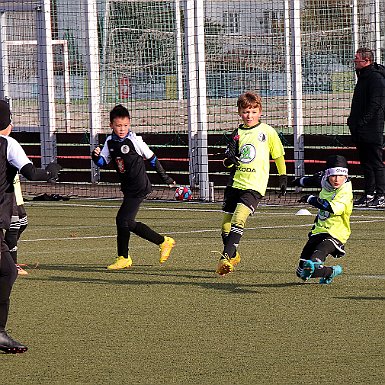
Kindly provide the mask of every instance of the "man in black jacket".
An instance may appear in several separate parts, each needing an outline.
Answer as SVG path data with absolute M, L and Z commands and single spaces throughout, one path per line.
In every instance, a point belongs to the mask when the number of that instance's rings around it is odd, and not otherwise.
M 385 206 L 385 169 L 383 161 L 383 142 L 385 111 L 385 68 L 374 62 L 374 56 L 372 50 L 365 48 L 359 48 L 356 53 L 354 61 L 356 73 L 358 78 L 353 95 L 350 115 L 347 121 L 352 137 L 352 139 L 356 146 L 364 176 L 365 188 L 364 195 L 359 199 L 354 202 L 354 206 L 364 206 L 381 208 Z
M 8 317 L 10 300 L 10 296 L 14 282 L 17 276 L 17 271 L 16 266 L 12 258 L 8 247 L 4 240 L 4 230 L 8 229 L 11 221 L 13 202 L 15 198 L 13 187 L 13 181 L 17 172 L 29 180 L 54 181 L 58 178 L 58 174 L 61 168 L 58 164 L 54 163 L 49 164 L 46 169 L 36 168 L 28 158 L 19 143 L 14 139 L 9 136 L 13 125 L 11 119 L 11 114 L 9 106 L 7 102 L 0 100 L 0 350 L 9 353 L 22 353 L 28 350 L 26 346 L 10 337 L 5 329 Z

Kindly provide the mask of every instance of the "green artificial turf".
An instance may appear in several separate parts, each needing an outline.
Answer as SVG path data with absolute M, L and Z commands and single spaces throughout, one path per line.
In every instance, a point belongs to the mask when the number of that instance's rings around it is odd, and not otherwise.
M 28 263 L 28 276 L 18 278 L 14 287 L 8 326 L 12 336 L 28 345 L 28 352 L 18 355 L 0 354 L 1 384 L 276 384 L 382 384 L 384 380 L 385 263 L 384 210 L 353 211 L 352 235 L 346 247 L 347 257 L 337 261 L 330 257 L 330 264 L 341 263 L 345 272 L 330 285 L 299 282 L 294 273 L 299 255 L 313 221 L 313 216 L 296 216 L 299 207 L 261 208 L 248 220 L 240 248 L 242 260 L 235 272 L 225 277 L 218 277 L 214 273 L 221 248 L 220 228 L 222 217 L 219 204 L 175 203 L 150 202 L 143 205 L 137 218 L 162 233 L 175 237 L 177 244 L 168 262 L 160 267 L 158 247 L 132 235 L 130 253 L 135 264 L 128 270 L 111 272 L 104 269 L 115 257 L 115 217 L 119 201 L 82 201 L 73 200 L 63 203 L 29 203 L 26 207 L 29 218 L 29 225 L 19 245 L 19 263 Z

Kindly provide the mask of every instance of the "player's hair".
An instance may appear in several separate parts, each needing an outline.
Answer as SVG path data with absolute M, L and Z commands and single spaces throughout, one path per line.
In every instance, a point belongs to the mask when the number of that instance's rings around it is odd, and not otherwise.
M 240 109 L 251 108 L 258 108 L 262 111 L 262 100 L 260 96 L 258 94 L 250 92 L 246 92 L 246 93 L 240 95 L 237 102 L 238 112 Z
M 116 105 L 110 112 L 110 122 L 112 123 L 114 119 L 118 117 L 122 118 L 127 117 L 130 119 L 130 114 L 127 108 L 120 104 L 118 105 Z
M 361 55 L 361 57 L 363 60 L 367 60 L 371 63 L 375 62 L 374 61 L 374 54 L 372 50 L 366 47 L 362 47 L 358 49 L 356 53 Z
M 2 131 L 8 128 L 9 124 L 11 124 L 12 120 L 12 116 L 8 102 L 4 100 L 0 100 L 0 131 Z

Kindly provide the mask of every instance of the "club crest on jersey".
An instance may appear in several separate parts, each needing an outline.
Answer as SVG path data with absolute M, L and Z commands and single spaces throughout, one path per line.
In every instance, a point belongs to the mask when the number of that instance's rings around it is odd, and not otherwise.
M 248 163 L 252 162 L 255 158 L 256 154 L 256 150 L 254 146 L 251 144 L 244 144 L 240 149 L 240 161 L 243 163 Z
M 125 154 L 129 153 L 130 150 L 128 145 L 124 144 L 123 146 L 122 144 L 121 151 L 124 155 Z
M 318 216 L 319 220 L 323 221 L 328 219 L 330 216 L 330 212 L 323 210 L 319 210 L 318 212 Z
M 266 137 L 265 133 L 261 132 L 258 134 L 258 140 L 261 142 L 265 142 L 267 138 Z
M 124 164 L 124 160 L 121 158 L 119 157 L 115 159 L 116 165 L 117 163 L 118 170 L 120 173 L 124 173 L 125 169 Z

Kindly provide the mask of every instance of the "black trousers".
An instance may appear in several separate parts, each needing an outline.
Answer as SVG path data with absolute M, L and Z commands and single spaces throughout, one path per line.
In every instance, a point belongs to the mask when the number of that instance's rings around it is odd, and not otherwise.
M 17 277 L 17 270 L 8 248 L 4 241 L 4 237 L 3 230 L 0 230 L 1 253 L 0 258 L 0 331 L 5 329 L 8 317 L 10 301 L 10 297 L 13 285 Z
M 164 236 L 156 232 L 142 222 L 137 222 L 135 219 L 140 207 L 140 205 L 144 199 L 144 197 L 129 197 L 125 196 L 116 217 L 117 235 L 117 248 L 118 256 L 128 257 L 129 253 L 129 241 L 131 232 L 155 244 L 160 245 L 164 240 Z
M 361 166 L 363 171 L 365 187 L 365 193 L 368 195 L 374 195 L 375 192 L 378 195 L 385 195 L 385 167 L 383 161 L 383 150 L 382 145 L 378 144 L 367 143 L 363 143 L 359 142 L 361 143 L 356 143 L 356 147 L 358 151 L 359 158 Z

